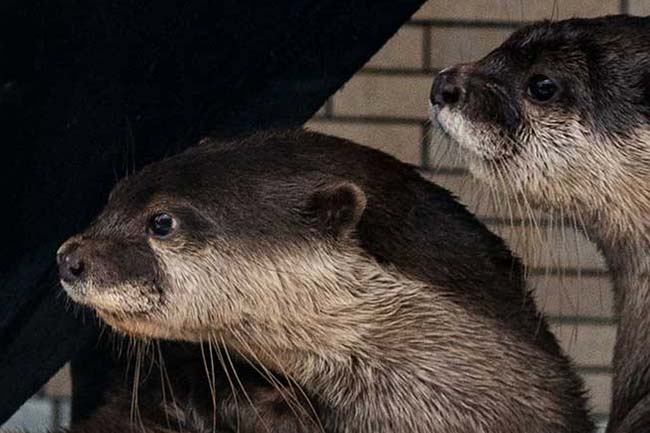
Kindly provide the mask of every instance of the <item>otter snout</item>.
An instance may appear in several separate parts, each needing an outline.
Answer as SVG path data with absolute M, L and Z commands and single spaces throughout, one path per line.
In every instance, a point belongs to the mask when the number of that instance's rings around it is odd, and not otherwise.
M 461 103 L 466 93 L 463 84 L 463 79 L 458 68 L 454 67 L 445 69 L 439 73 L 433 83 L 430 94 L 430 100 L 433 105 L 442 108 L 446 106 L 452 106 Z
M 84 256 L 84 250 L 80 246 L 80 242 L 73 240 L 69 240 L 63 244 L 57 253 L 56 257 L 58 266 L 60 279 L 64 282 L 71 284 L 83 280 L 87 273 L 86 260 Z
M 77 235 L 64 242 L 58 251 L 56 256 L 61 284 L 67 293 L 74 301 L 105 309 L 115 309 L 121 311 L 144 310 L 160 293 L 154 254 L 145 242 L 141 242 L 82 235 Z

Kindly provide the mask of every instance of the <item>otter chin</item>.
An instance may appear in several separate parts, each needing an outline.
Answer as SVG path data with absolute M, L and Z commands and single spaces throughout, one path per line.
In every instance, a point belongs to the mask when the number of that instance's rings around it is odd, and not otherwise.
M 254 135 L 226 143 L 208 139 L 181 154 L 153 164 L 120 182 L 111 193 L 106 207 L 86 231 L 66 242 L 59 253 L 59 266 L 65 288 L 121 332 L 142 337 L 208 342 L 227 349 L 263 369 L 280 372 L 316 401 L 322 429 L 329 432 L 432 432 L 585 433 L 593 431 L 581 382 L 534 305 L 519 262 L 503 244 L 445 190 L 424 180 L 414 168 L 378 151 L 337 138 L 298 130 Z
M 621 317 L 615 349 L 612 414 L 608 428 L 610 432 L 649 431 L 650 423 L 650 320 L 647 315 L 650 265 L 650 135 L 650 18 L 620 15 L 589 19 L 572 19 L 556 22 L 541 22 L 516 31 L 501 45 L 480 60 L 447 68 L 437 76 L 431 90 L 431 117 L 467 153 L 470 172 L 491 186 L 519 196 L 541 209 L 562 213 L 580 221 L 603 253 L 613 277 L 616 312 Z

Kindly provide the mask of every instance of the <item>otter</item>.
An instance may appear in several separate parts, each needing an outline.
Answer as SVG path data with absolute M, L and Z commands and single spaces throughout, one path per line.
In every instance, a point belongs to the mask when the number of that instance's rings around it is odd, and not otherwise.
M 500 46 L 476 62 L 457 65 L 441 71 L 433 83 L 431 94 L 432 116 L 449 136 L 466 150 L 470 171 L 479 179 L 496 188 L 503 188 L 542 209 L 560 211 L 583 224 L 589 237 L 594 240 L 604 256 L 613 280 L 616 313 L 619 319 L 614 357 L 613 400 L 608 432 L 648 432 L 650 428 L 650 236 L 650 18 L 620 15 L 588 19 L 572 19 L 556 22 L 540 22 L 518 30 Z
M 524 281 L 522 267 L 500 238 L 493 234 L 445 190 L 421 178 L 416 169 L 378 151 L 342 139 L 300 130 L 256 134 L 232 141 L 207 140 L 185 152 L 151 165 L 116 184 L 103 211 L 87 230 L 63 243 L 57 255 L 62 286 L 74 301 L 92 307 L 104 321 L 119 332 L 139 338 L 213 343 L 239 357 L 289 379 L 313 399 L 320 424 L 326 432 L 509 432 L 592 432 L 581 382 L 538 311 Z

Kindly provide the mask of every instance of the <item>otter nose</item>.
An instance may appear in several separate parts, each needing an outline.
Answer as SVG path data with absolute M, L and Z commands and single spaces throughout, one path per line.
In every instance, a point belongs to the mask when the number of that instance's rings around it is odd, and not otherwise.
M 441 108 L 447 105 L 451 106 L 460 102 L 463 98 L 464 92 L 458 70 L 459 69 L 453 68 L 442 70 L 434 80 L 431 90 L 430 97 L 431 103 Z
M 57 262 L 59 270 L 59 276 L 64 282 L 71 283 L 81 281 L 85 276 L 86 265 L 85 264 L 79 242 L 74 241 L 64 243 L 57 254 Z

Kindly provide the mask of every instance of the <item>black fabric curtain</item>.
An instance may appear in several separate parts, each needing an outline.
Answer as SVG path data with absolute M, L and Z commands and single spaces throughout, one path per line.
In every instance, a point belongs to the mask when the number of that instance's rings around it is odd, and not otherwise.
M 222 1 L 120 0 L 67 1 L 6 0 L 0 4 L 0 178 L 3 186 L 2 237 L 0 244 L 0 424 L 4 421 L 68 360 L 74 359 L 75 387 L 83 401 L 72 405 L 80 412 L 91 410 L 102 382 L 105 361 L 97 345 L 97 330 L 90 312 L 75 315 L 66 307 L 54 266 L 54 254 L 62 241 L 85 226 L 100 209 L 116 179 L 143 165 L 189 146 L 205 135 L 232 135 L 254 130 L 301 125 L 418 9 L 423 0 L 226 0 Z

